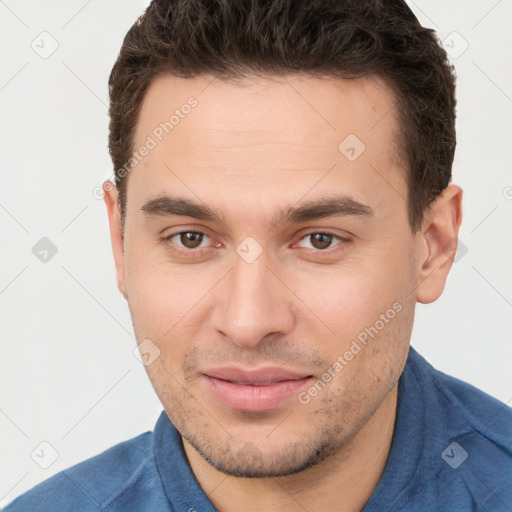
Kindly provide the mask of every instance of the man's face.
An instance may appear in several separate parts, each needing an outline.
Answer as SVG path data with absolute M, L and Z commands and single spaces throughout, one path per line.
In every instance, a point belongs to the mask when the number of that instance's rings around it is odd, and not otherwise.
M 414 314 L 418 243 L 408 224 L 405 171 L 395 156 L 397 126 L 391 91 L 374 77 L 349 81 L 292 75 L 282 79 L 261 79 L 236 85 L 207 77 L 188 79 L 161 76 L 148 89 L 140 114 L 133 148 L 156 144 L 128 175 L 122 286 L 126 292 L 138 342 L 145 341 L 151 363 L 147 367 L 149 377 L 169 417 L 187 442 L 219 469 L 233 475 L 262 476 L 291 474 L 314 464 L 346 445 L 390 397 L 406 360 Z M 188 201 L 217 215 L 200 215 L 164 198 Z M 179 109 L 167 133 L 160 127 Z M 308 207 L 329 201 L 338 209 Z M 183 107 L 191 96 L 198 102 L 191 108 Z

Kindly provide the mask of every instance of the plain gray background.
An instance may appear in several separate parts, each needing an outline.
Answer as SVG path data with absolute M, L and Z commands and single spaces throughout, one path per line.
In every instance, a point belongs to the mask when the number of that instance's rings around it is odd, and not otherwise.
M 1 323 L 0 392 L 0 506 L 48 477 L 119 442 L 151 429 L 162 409 L 142 365 L 132 353 L 136 346 L 127 305 L 117 290 L 105 208 L 94 192 L 113 173 L 107 149 L 107 79 L 126 32 L 147 5 L 147 1 L 107 0 L 38 1 L 0 0 L 1 65 L 0 69 L 1 147 L 0 225 L 1 229 L 0 298 Z M 458 76 L 458 145 L 453 178 L 464 190 L 464 220 L 460 236 L 461 246 L 443 295 L 434 305 L 418 305 L 412 343 L 435 367 L 471 383 L 508 404 L 512 404 L 511 358 L 512 248 L 510 222 L 512 210 L 511 146 L 512 82 L 510 63 L 512 5 L 510 0 L 417 0 L 409 3 L 424 25 L 435 28 L 452 56 Z M 46 263 L 39 259 L 47 249 Z

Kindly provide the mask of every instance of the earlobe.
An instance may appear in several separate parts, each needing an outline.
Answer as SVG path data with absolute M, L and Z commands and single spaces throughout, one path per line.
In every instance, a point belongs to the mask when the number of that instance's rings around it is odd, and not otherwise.
M 109 221 L 111 241 L 115 264 L 118 288 L 122 295 L 127 299 L 125 275 L 125 267 L 124 248 L 121 217 L 118 201 L 118 190 L 111 181 L 108 180 L 103 183 L 104 199 L 107 210 Z
M 457 249 L 459 231 L 462 220 L 462 189 L 456 185 L 450 184 L 438 198 L 432 208 L 425 217 L 420 241 L 423 247 L 419 262 L 422 266 L 418 270 L 417 276 L 416 301 L 423 303 L 431 303 L 438 299 L 443 292 L 448 274 L 453 263 Z

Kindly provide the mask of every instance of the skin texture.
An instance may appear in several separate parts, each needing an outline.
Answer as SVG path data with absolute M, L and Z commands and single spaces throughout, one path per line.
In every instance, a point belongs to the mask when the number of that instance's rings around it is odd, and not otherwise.
M 406 362 L 416 302 L 429 303 L 440 297 L 454 257 L 461 218 L 462 190 L 450 184 L 425 217 L 421 231 L 413 235 L 408 224 L 405 168 L 395 155 L 396 123 L 392 91 L 375 76 L 348 81 L 293 74 L 285 77 L 252 77 L 235 84 L 210 77 L 187 79 L 165 76 L 154 80 L 145 97 L 135 135 L 134 149 L 141 147 L 157 126 L 194 96 L 198 103 L 128 174 L 127 206 L 123 237 L 115 187 L 105 191 L 119 290 L 127 298 L 138 343 L 148 338 L 161 352 L 147 367 L 148 375 L 170 419 L 182 434 L 186 453 L 197 480 L 220 511 L 361 510 L 379 481 L 389 454 L 396 410 L 397 382 Z M 250 413 L 227 407 L 210 392 L 202 373 L 219 366 L 260 368 L 272 365 L 320 378 L 331 368 L 331 380 L 304 404 L 295 395 L 269 411 Z M 344 194 L 372 209 L 372 215 L 344 215 L 305 220 L 299 223 L 275 222 L 282 212 L 336 194 Z M 191 200 L 216 211 L 223 222 L 172 215 L 150 215 L 141 209 L 148 201 L 164 195 Z M 339 371 L 332 368 L 362 332 L 384 316 L 388 320 Z M 337 147 L 351 133 L 364 142 L 365 150 L 352 162 Z M 205 233 L 192 244 L 179 235 L 162 242 L 165 237 L 189 230 Z M 250 263 L 236 249 L 251 236 L 250 255 L 261 254 Z M 315 232 L 333 235 L 316 242 Z M 398 310 L 391 320 L 386 314 L 394 306 Z M 193 258 L 175 251 L 189 251 Z

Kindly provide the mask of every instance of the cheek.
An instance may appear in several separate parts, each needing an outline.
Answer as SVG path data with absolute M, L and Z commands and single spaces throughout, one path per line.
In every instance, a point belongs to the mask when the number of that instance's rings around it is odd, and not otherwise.
M 318 340 L 321 336 L 325 359 L 333 362 L 348 351 L 349 365 L 341 372 L 346 376 L 335 379 L 338 384 L 351 379 L 357 367 L 361 370 L 365 365 L 375 370 L 378 360 L 386 361 L 398 354 L 398 367 L 407 348 L 414 312 L 414 295 L 410 292 L 414 288 L 413 271 L 413 259 L 407 243 L 396 240 L 385 245 L 376 246 L 361 254 L 346 259 L 343 264 L 329 269 L 320 267 L 314 272 L 301 271 L 294 276 L 295 291 L 299 297 L 303 297 L 315 316 L 311 316 L 304 307 L 305 317 L 312 319 L 307 322 L 312 330 L 311 335 Z
M 125 253 L 126 281 L 127 289 L 131 304 L 137 314 L 141 314 L 147 320 L 151 315 L 151 321 L 157 325 L 162 321 L 168 323 L 185 313 L 187 304 L 199 293 L 200 284 L 191 277 L 191 272 L 170 264 L 161 248 L 145 249 L 139 247 L 145 244 L 128 244 Z
M 361 330 L 379 320 L 381 314 L 385 314 L 396 303 L 403 303 L 411 285 L 410 279 L 405 277 L 403 266 L 395 265 L 376 265 L 345 266 L 327 273 L 318 273 L 304 272 L 294 276 L 294 290 L 324 323 L 329 327 L 331 334 L 344 339 L 354 336 Z
M 179 323 L 180 319 L 184 317 L 194 297 L 194 293 L 190 282 L 173 275 L 165 270 L 165 265 L 153 263 L 151 259 L 135 253 L 125 255 L 126 267 L 126 283 L 130 310 L 138 339 L 142 336 L 151 338 L 160 339 L 169 334 L 169 330 Z
M 132 253 L 127 259 L 127 277 L 128 301 L 137 340 L 140 341 L 148 338 L 160 348 L 160 355 L 155 368 L 163 364 L 167 368 L 176 370 L 180 368 L 186 354 L 201 341 L 207 338 L 208 315 L 210 310 L 207 305 L 218 278 L 218 272 L 210 271 L 199 272 L 190 265 L 172 265 L 161 257 L 157 259 Z

